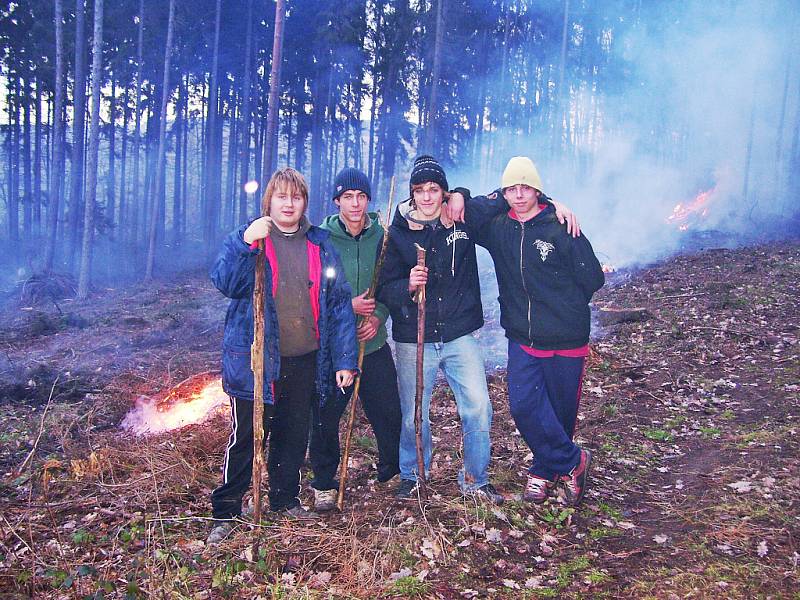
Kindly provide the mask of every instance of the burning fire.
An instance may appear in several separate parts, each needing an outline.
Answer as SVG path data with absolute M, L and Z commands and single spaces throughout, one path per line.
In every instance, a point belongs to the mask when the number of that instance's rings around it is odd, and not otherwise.
M 716 187 L 697 195 L 692 201 L 686 204 L 678 203 L 673 209 L 672 213 L 665 219 L 669 223 L 677 224 L 679 230 L 684 231 L 688 230 L 690 226 L 690 217 L 694 217 L 694 220 L 704 219 L 708 213 L 708 205 L 714 194 Z
M 145 396 L 137 398 L 135 406 L 123 419 L 121 427 L 138 435 L 159 433 L 176 429 L 191 424 L 200 423 L 219 413 L 224 413 L 228 405 L 228 397 L 223 390 L 221 380 L 216 378 L 209 380 L 207 376 L 196 376 L 183 382 L 174 388 L 161 400 Z
M 612 273 L 616 270 L 614 266 L 610 264 L 605 264 L 604 262 L 601 266 L 604 273 Z

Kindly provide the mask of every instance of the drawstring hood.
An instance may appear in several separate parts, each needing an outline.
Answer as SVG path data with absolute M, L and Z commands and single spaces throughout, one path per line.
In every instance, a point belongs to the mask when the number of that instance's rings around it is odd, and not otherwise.
M 418 213 L 414 204 L 412 197 L 398 205 L 397 210 L 397 214 L 405 219 L 410 230 L 421 230 L 427 225 L 433 227 L 438 223 L 442 223 L 440 217 L 428 220 L 419 218 Z M 451 276 L 455 278 L 456 248 L 456 243 L 459 237 L 458 232 L 457 223 L 454 221 L 451 227 L 453 232 L 447 237 L 452 239 L 451 246 L 451 262 L 450 266 Z
M 455 250 L 458 237 L 456 233 L 457 231 L 456 223 L 454 220 L 453 225 L 453 241 L 452 245 L 451 266 L 451 275 L 454 279 L 455 275 L 455 256 L 456 252 Z

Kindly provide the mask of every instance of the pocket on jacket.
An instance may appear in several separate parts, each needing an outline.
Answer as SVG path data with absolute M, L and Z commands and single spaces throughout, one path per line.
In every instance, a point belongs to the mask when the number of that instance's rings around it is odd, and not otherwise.
M 222 372 L 223 380 L 226 390 L 234 391 L 240 394 L 244 393 L 252 396 L 253 390 L 253 376 L 251 368 L 250 346 L 230 345 L 223 347 L 222 360 Z

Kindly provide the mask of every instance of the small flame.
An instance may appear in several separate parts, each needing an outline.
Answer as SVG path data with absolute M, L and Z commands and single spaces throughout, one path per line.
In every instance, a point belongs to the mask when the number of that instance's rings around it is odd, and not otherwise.
M 221 380 L 214 379 L 195 392 L 184 395 L 180 391 L 181 386 L 173 390 L 161 401 L 145 396 L 137 398 L 135 407 L 125 417 L 121 424 L 122 428 L 133 432 L 138 435 L 159 433 L 176 429 L 191 424 L 200 423 L 219 413 L 224 413 L 228 403 L 228 395 L 223 391 Z
M 685 231 L 689 229 L 690 225 L 688 222 L 689 218 L 694 215 L 704 219 L 708 214 L 708 204 L 713 197 L 716 187 L 697 195 L 692 201 L 687 204 L 679 203 L 674 207 L 672 213 L 665 219 L 669 223 L 673 223 L 677 224 L 680 231 Z
M 616 271 L 615 267 L 613 265 L 607 264 L 603 264 L 601 265 L 603 273 L 612 273 Z

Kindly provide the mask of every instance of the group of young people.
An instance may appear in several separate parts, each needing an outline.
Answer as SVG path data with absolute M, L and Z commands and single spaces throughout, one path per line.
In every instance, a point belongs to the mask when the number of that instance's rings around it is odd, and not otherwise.
M 225 454 L 222 483 L 211 495 L 214 523 L 208 543 L 217 543 L 229 533 L 251 482 L 253 457 L 253 377 L 250 360 L 256 255 L 265 253 L 264 431 L 268 438 L 269 509 L 293 518 L 316 518 L 300 504 L 300 469 L 308 452 L 313 473 L 314 507 L 317 512 L 334 508 L 340 457 L 339 422 L 352 393 L 355 376 L 361 378 L 359 398 L 375 435 L 378 452 L 377 480 L 384 483 L 399 474 L 396 499 L 416 498 L 417 474 L 415 418 L 418 288 L 425 286 L 422 430 L 424 469 L 431 469 L 432 439 L 429 419 L 431 391 L 440 369 L 452 389 L 461 423 L 463 463 L 458 476 L 461 491 L 499 505 L 505 500 L 489 480 L 491 407 L 481 351 L 473 333 L 484 325 L 475 244 L 487 247 L 494 261 L 500 293 L 501 324 L 509 340 L 508 387 L 510 409 L 518 430 L 534 454 L 523 498 L 541 504 L 561 485 L 569 505 L 581 502 L 593 456 L 573 442 L 584 364 L 588 353 L 590 296 L 604 284 L 603 270 L 569 210 L 543 195 L 541 180 L 531 159 L 514 157 L 503 172 L 500 189 L 486 196 L 472 197 L 468 188 L 450 190 L 445 171 L 431 155 L 416 158 L 410 178 L 409 198 L 398 206 L 387 233 L 368 207 L 372 195 L 367 175 L 349 167 L 337 174 L 331 196 L 338 210 L 317 227 L 307 220 L 308 188 L 302 175 L 290 167 L 276 171 L 264 191 L 260 217 L 230 233 L 210 273 L 215 286 L 231 300 L 226 314 L 222 358 L 223 386 L 231 401 L 232 430 Z M 384 235 L 390 236 L 374 299 L 367 297 Z M 396 362 L 387 343 L 386 319 L 391 316 Z M 426 249 L 425 267 L 417 265 L 415 243 Z M 358 370 L 358 345 L 365 344 L 363 364 Z

